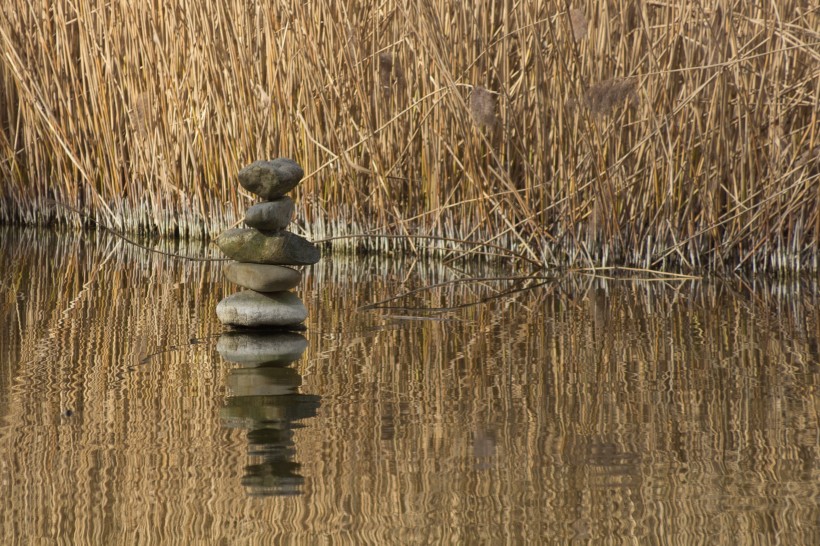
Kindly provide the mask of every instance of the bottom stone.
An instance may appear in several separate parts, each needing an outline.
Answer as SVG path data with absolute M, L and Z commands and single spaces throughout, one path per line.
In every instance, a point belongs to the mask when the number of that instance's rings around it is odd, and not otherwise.
M 219 319 L 224 325 L 247 327 L 293 327 L 301 324 L 307 317 L 307 311 L 300 299 L 293 292 L 284 292 L 262 293 L 248 290 L 231 295 L 225 298 L 217 304 L 216 312 Z

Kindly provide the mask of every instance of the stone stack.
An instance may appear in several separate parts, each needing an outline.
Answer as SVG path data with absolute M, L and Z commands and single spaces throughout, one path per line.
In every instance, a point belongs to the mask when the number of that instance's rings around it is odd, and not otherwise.
M 315 264 L 321 259 L 319 249 L 307 240 L 286 230 L 293 217 L 294 203 L 286 194 L 299 184 L 304 174 L 302 168 L 293 160 L 281 158 L 270 161 L 257 161 L 241 170 L 238 177 L 241 186 L 260 197 L 263 201 L 247 209 L 244 222 L 249 227 L 229 229 L 218 236 L 216 242 L 223 253 L 233 260 L 223 269 L 227 280 L 247 289 L 224 298 L 217 306 L 217 316 L 223 324 L 237 327 L 299 329 L 307 316 L 307 311 L 301 300 L 290 290 L 301 282 L 301 272 L 288 266 L 299 266 Z

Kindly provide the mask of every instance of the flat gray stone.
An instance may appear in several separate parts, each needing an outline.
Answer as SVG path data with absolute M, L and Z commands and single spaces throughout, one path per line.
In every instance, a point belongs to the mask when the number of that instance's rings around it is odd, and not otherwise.
M 244 222 L 250 227 L 263 231 L 279 231 L 285 229 L 292 219 L 294 211 L 294 202 L 290 197 L 284 196 L 271 201 L 255 204 L 247 209 Z
M 309 265 L 317 263 L 320 258 L 320 252 L 318 248 L 304 238 L 286 231 L 276 233 L 264 232 L 248 228 L 234 228 L 223 232 L 217 237 L 216 242 L 222 252 L 232 259 L 240 262 L 244 262 L 279 265 Z
M 230 295 L 219 302 L 216 308 L 217 316 L 224 325 L 247 327 L 286 327 L 300 325 L 307 317 L 307 311 L 301 300 L 292 292 L 261 293 L 249 290 Z
M 303 336 L 294 332 L 228 332 L 221 335 L 215 347 L 224 360 L 247 367 L 254 367 L 266 365 L 284 365 L 299 359 L 308 346 L 308 340 Z
M 286 291 L 298 285 L 302 277 L 301 272 L 291 268 L 275 265 L 241 262 L 230 262 L 222 269 L 227 280 L 244 288 L 261 292 L 269 292 Z
M 238 174 L 239 181 L 242 187 L 266 200 L 272 200 L 282 196 L 298 185 L 304 175 L 303 169 L 293 160 L 286 158 L 279 158 L 269 161 L 261 160 L 244 167 Z

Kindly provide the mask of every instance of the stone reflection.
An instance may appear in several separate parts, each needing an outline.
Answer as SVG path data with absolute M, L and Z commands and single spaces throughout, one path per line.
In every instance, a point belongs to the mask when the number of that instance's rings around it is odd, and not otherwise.
M 251 495 L 300 495 L 304 482 L 299 463 L 295 462 L 296 450 L 293 431 L 301 426 L 300 421 L 315 416 L 320 403 L 320 396 L 299 393 L 302 378 L 290 364 L 299 359 L 307 346 L 306 337 L 294 332 L 229 332 L 221 335 L 216 348 L 224 359 L 239 366 L 231 370 L 227 380 L 230 395 L 221 413 L 223 423 L 226 427 L 247 429 L 248 454 L 255 462 L 246 466 L 242 482 Z
M 480 470 L 484 470 L 492 468 L 496 458 L 496 449 L 497 441 L 495 432 L 489 425 L 481 425 L 476 428 L 473 433 L 472 443 L 473 453 L 476 468 Z

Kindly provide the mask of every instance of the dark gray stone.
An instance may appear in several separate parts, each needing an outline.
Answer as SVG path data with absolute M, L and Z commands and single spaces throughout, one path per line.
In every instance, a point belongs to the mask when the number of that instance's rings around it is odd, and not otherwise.
M 245 217 L 245 224 L 253 228 L 264 231 L 280 231 L 287 227 L 293 217 L 294 207 L 294 202 L 290 197 L 284 196 L 271 201 L 256 204 L 247 209 Z
M 242 287 L 260 292 L 274 292 L 288 290 L 298 285 L 301 279 L 301 272 L 291 268 L 275 265 L 240 262 L 229 262 L 223 269 L 226 279 Z
M 247 367 L 278 365 L 284 365 L 299 359 L 308 346 L 308 342 L 304 336 L 294 332 L 226 332 L 220 336 L 216 346 L 217 350 L 225 360 Z
M 304 175 L 303 169 L 293 160 L 286 158 L 278 158 L 271 161 L 256 161 L 242 169 L 239 173 L 238 178 L 242 187 L 266 200 L 272 200 L 282 196 L 298 185 Z
M 286 231 L 277 233 L 263 232 L 254 229 L 244 228 L 234 228 L 221 233 L 215 241 L 224 254 L 237 261 L 244 262 L 280 265 L 309 265 L 317 263 L 320 258 L 320 253 L 318 248 L 304 238 Z
M 307 318 L 307 311 L 301 300 L 292 292 L 261 293 L 253 291 L 242 291 L 225 298 L 217 304 L 216 312 L 219 319 L 224 325 L 247 327 L 287 327 L 299 325 Z

